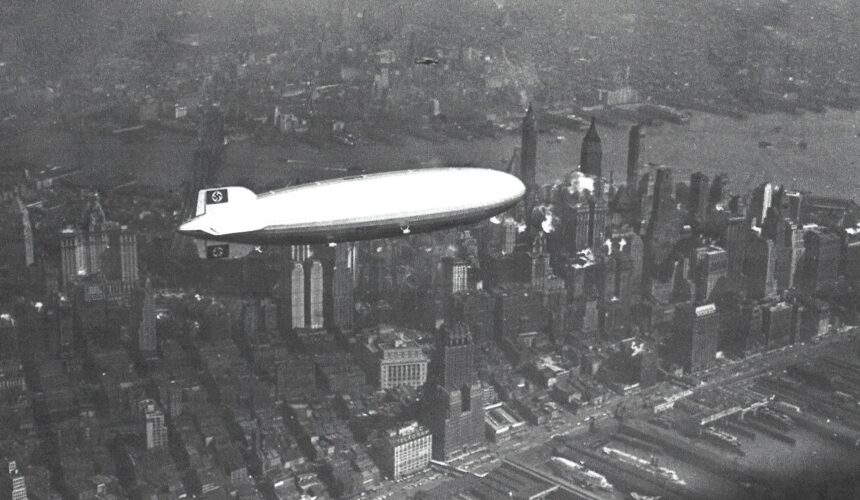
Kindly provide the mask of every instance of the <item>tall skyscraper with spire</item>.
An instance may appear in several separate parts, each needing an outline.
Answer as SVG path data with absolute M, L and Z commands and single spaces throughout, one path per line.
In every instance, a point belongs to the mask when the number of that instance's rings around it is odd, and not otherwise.
M 535 194 L 536 186 L 536 159 L 537 137 L 537 126 L 535 112 L 530 104 L 522 123 L 521 155 L 520 168 L 520 178 L 525 185 L 527 190 L 526 195 L 526 203 L 531 204 Z
M 598 134 L 594 117 L 592 116 L 590 126 L 584 137 L 582 142 L 580 164 L 580 169 L 583 174 L 599 177 L 602 175 L 602 149 L 601 140 Z
M 640 137 L 640 125 L 631 126 L 628 138 L 626 184 L 616 191 L 610 200 L 611 212 L 615 214 L 621 222 L 625 223 L 638 230 L 641 218 L 639 183 L 640 178 L 639 169 Z

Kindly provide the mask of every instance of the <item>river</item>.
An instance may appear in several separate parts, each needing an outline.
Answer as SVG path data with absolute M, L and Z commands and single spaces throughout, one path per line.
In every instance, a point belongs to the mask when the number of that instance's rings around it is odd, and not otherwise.
M 644 128 L 640 161 L 666 164 L 675 167 L 675 180 L 688 179 L 690 173 L 700 170 L 712 176 L 721 172 L 729 173 L 730 188 L 738 192 L 747 191 L 752 184 L 769 180 L 797 189 L 858 199 L 860 192 L 860 113 L 830 109 L 827 113 L 753 115 L 743 120 L 695 112 L 688 124 Z M 250 141 L 235 142 L 227 146 L 220 181 L 225 184 L 246 177 L 262 184 L 342 175 L 349 166 L 363 167 L 371 171 L 466 162 L 496 168 L 509 158 L 520 140 L 515 134 L 492 139 L 433 143 L 406 136 L 400 145 L 361 143 L 353 148 L 332 144 L 321 150 L 302 144 L 291 147 L 255 144 Z M 19 136 L 0 153 L 0 161 L 12 151 L 36 164 L 79 165 L 100 175 L 115 172 L 131 172 L 144 183 L 173 188 L 179 185 L 191 157 L 194 139 L 155 132 L 149 141 L 126 142 L 114 136 L 89 136 L 82 139 L 61 131 L 39 131 Z M 550 143 L 550 136 L 540 135 L 538 147 L 538 182 L 547 183 L 561 178 L 577 166 L 582 132 L 561 131 L 567 140 Z M 599 127 L 603 149 L 603 169 L 606 177 L 611 170 L 619 182 L 626 178 L 627 126 L 616 128 Z

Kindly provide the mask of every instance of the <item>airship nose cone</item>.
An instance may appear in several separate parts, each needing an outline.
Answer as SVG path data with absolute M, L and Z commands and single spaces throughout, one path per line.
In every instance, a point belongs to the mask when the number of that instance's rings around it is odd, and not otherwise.
M 522 181 L 518 178 L 511 175 L 510 180 L 511 190 L 515 198 L 520 198 L 525 195 L 526 191 L 526 187 Z
M 504 172 L 494 171 L 493 173 L 498 179 L 497 184 L 500 194 L 504 194 L 507 199 L 518 199 L 523 197 L 526 192 L 526 187 L 522 181 L 518 177 Z

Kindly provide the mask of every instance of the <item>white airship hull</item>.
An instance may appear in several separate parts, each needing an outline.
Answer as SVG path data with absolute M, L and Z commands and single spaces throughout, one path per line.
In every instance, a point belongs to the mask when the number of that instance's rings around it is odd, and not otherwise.
M 477 222 L 510 209 L 521 199 L 526 188 L 516 177 L 494 170 L 471 168 L 433 168 L 357 176 L 297 186 L 258 195 L 242 188 L 218 188 L 201 191 L 197 217 L 181 226 L 179 231 L 202 239 L 251 244 L 305 244 L 375 239 L 438 230 Z

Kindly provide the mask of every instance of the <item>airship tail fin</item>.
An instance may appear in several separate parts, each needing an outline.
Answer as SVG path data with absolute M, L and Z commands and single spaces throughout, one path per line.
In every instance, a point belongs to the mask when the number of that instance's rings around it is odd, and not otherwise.
M 246 256 L 255 250 L 255 246 L 246 244 L 220 242 L 207 240 L 200 240 L 195 240 L 197 248 L 198 256 L 202 259 L 238 259 Z
M 205 189 L 198 191 L 195 216 L 199 216 L 209 212 L 216 212 L 225 209 L 227 204 L 233 206 L 240 203 L 256 200 L 257 196 L 254 192 L 246 188 L 238 186 L 225 187 Z

